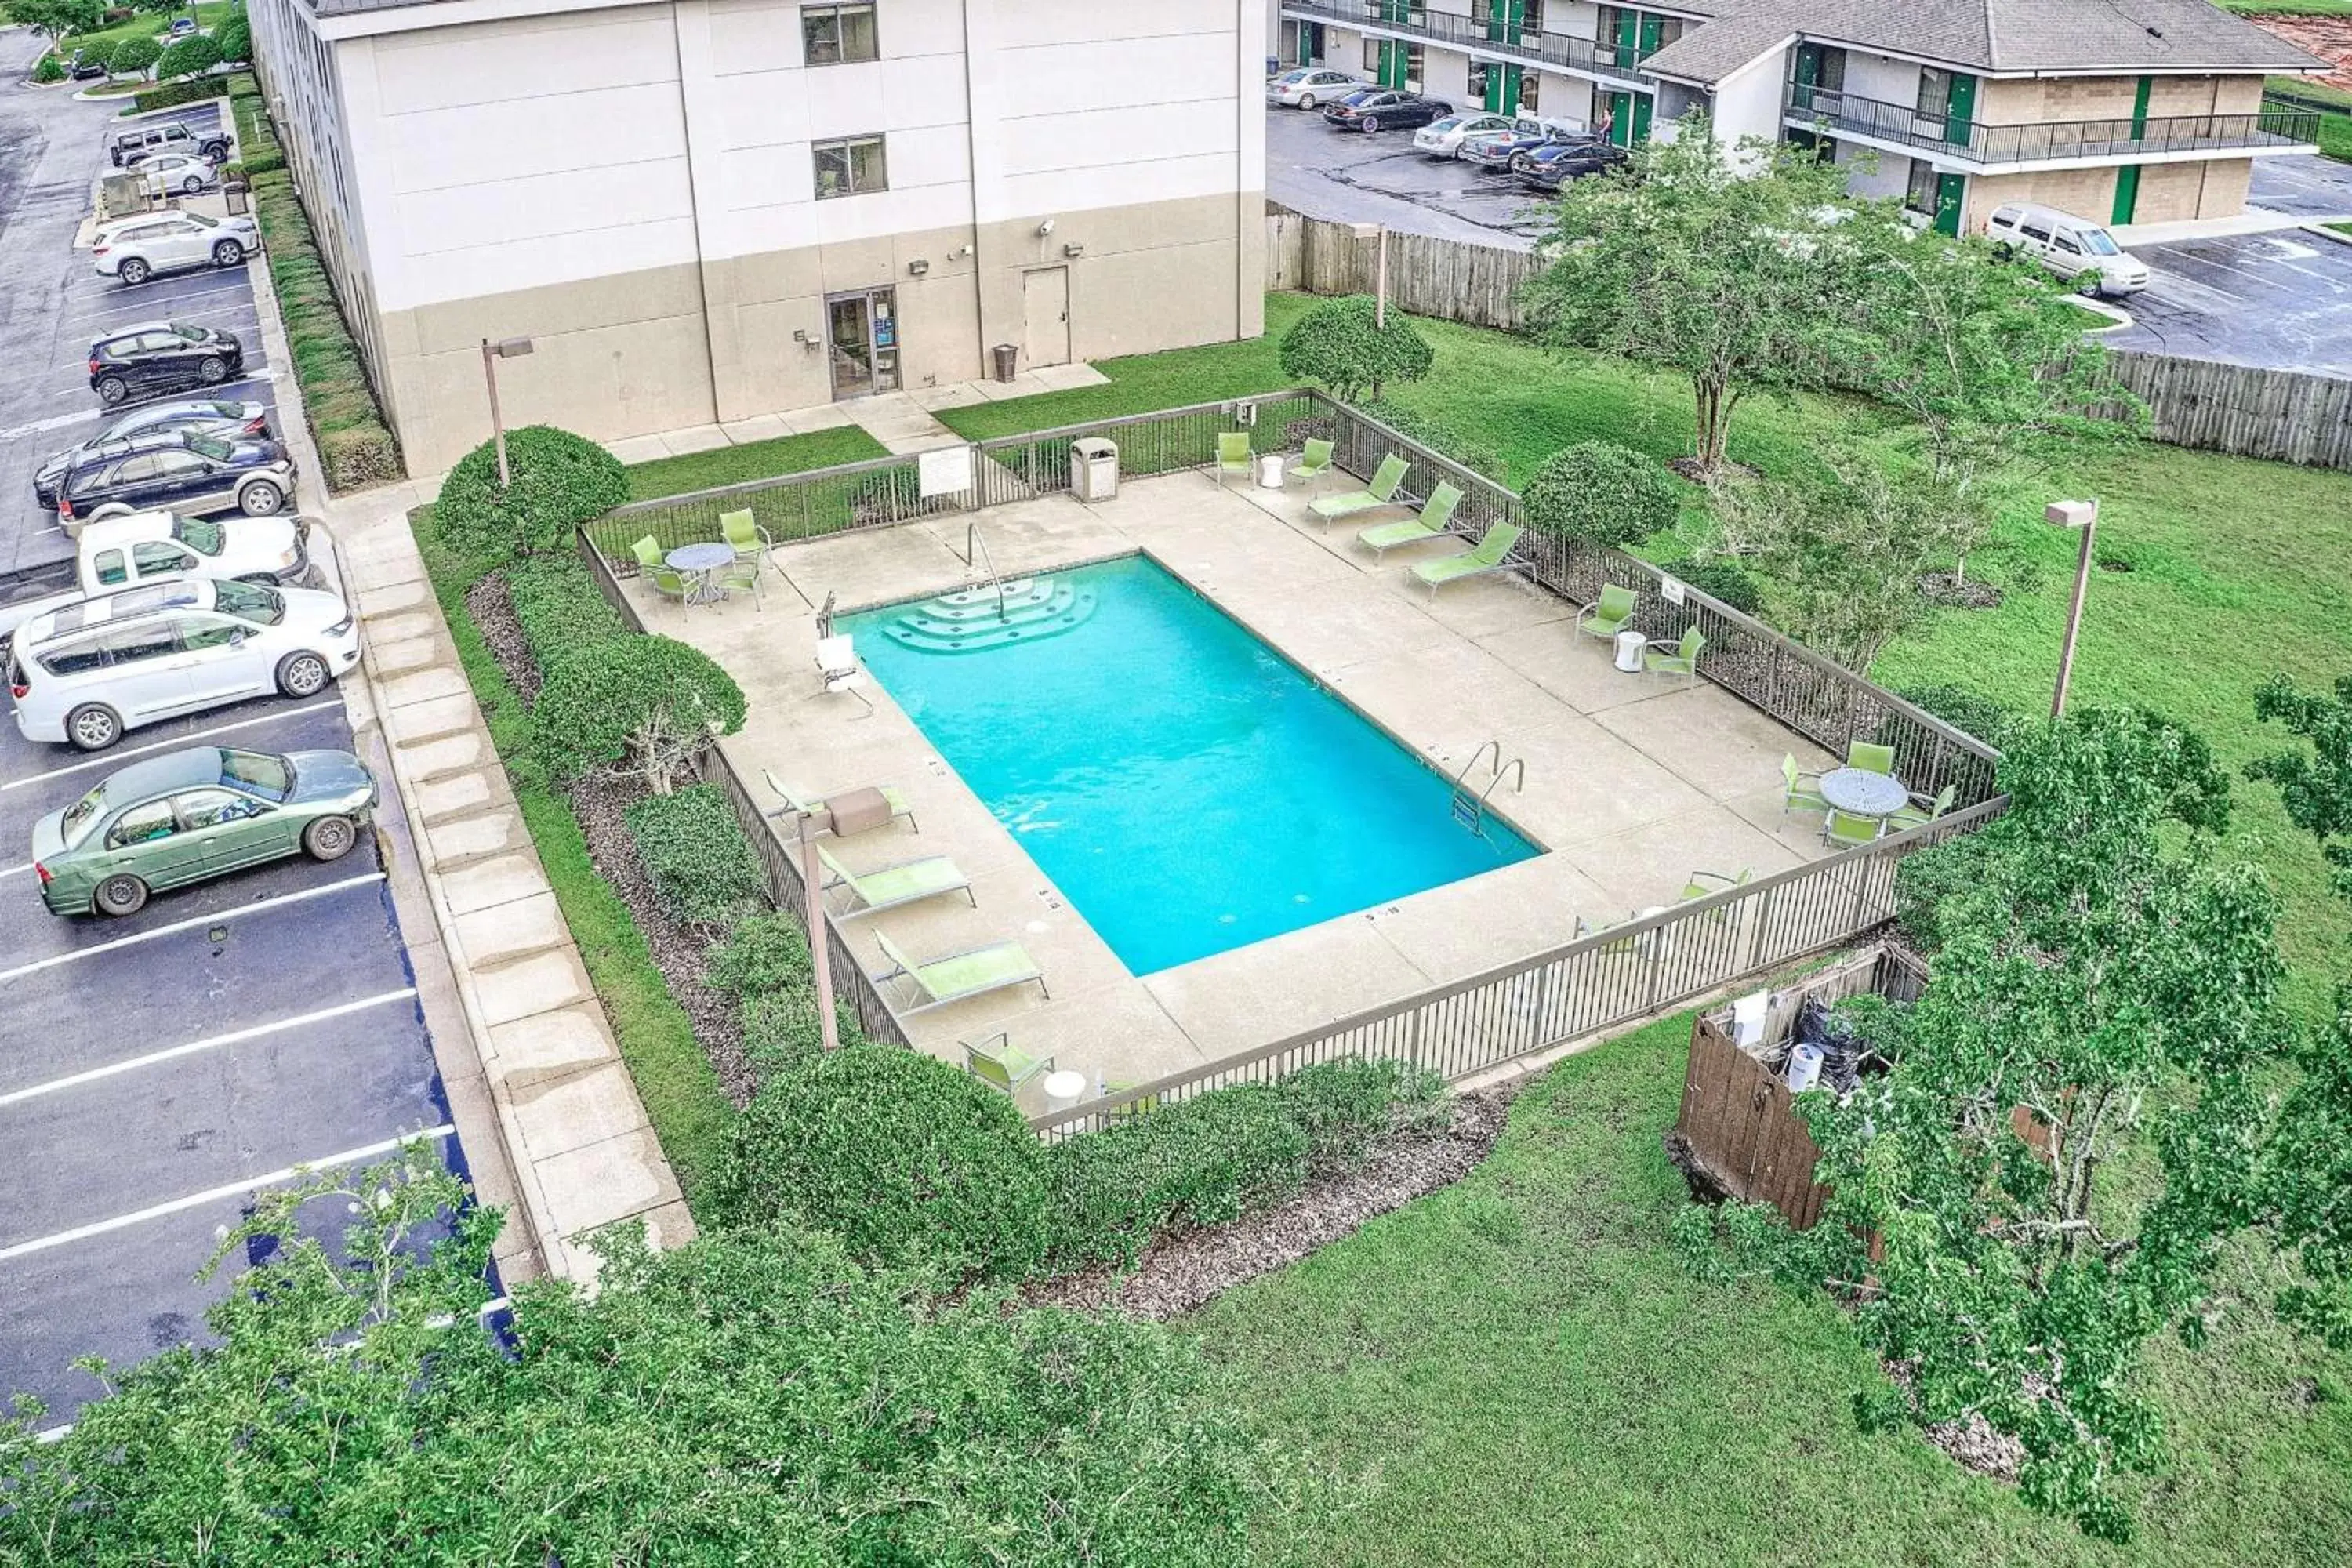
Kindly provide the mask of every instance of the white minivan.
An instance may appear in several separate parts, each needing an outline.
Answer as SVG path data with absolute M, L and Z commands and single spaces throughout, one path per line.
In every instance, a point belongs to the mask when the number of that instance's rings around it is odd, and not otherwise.
M 2143 289 L 2150 277 L 2145 264 L 2126 253 L 2104 226 L 2055 209 L 2018 203 L 1996 208 L 1988 223 L 1987 233 L 2000 256 L 2022 253 L 2032 257 L 2058 277 L 2074 282 L 2093 295 L 2120 297 Z
M 219 579 L 184 579 L 89 598 L 39 615 L 18 627 L 9 649 L 7 675 L 18 728 L 29 741 L 69 743 L 86 752 L 105 751 L 131 729 L 275 692 L 298 700 L 315 696 L 357 663 L 360 648 L 353 614 L 334 594 Z

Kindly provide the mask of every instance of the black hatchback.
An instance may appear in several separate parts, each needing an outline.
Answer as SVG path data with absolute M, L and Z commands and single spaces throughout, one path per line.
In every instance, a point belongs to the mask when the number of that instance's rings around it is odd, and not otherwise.
M 194 429 L 226 438 L 267 438 L 272 436 L 268 405 L 250 401 L 208 399 L 146 405 L 118 416 L 88 440 L 46 458 L 35 470 L 33 483 L 37 503 L 46 510 L 55 510 L 66 474 L 99 456 L 129 449 L 133 437 Z
M 89 359 L 89 384 L 104 406 L 112 407 L 132 401 L 194 388 L 218 385 L 237 377 L 244 363 L 241 341 L 234 334 L 186 323 L 155 321 L 122 328 L 91 343 Z
M 187 516 L 201 516 L 234 509 L 250 516 L 269 516 L 282 510 L 295 489 L 296 467 L 286 450 L 274 440 L 232 438 L 193 429 L 132 437 L 121 451 L 99 451 L 71 471 L 62 485 L 58 510 L 61 526 L 73 536 L 89 522 L 137 511 L 164 509 Z
M 1421 128 L 1453 112 L 1451 104 L 1400 89 L 1372 89 L 1352 93 L 1324 107 L 1324 119 L 1335 128 L 1373 133 L 1388 129 Z

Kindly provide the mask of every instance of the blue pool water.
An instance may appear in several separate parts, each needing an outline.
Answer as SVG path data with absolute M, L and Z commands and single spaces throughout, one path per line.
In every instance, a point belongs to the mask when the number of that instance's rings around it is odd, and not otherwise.
M 990 614 L 961 624 L 980 629 L 971 637 L 941 630 L 933 605 L 889 606 L 841 618 L 869 669 L 1134 973 L 1146 974 L 1528 858 L 1538 848 L 1491 816 L 1480 838 L 1450 818 L 1450 784 L 1153 562 L 1131 557 L 1053 575 L 1024 637 L 1006 641 Z

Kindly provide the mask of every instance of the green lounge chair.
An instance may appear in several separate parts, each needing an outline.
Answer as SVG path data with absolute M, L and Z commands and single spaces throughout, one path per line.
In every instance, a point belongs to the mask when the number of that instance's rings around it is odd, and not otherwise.
M 1932 801 L 1916 794 L 1911 797 L 1913 805 L 1898 809 L 1887 819 L 1889 831 L 1898 832 L 1923 826 L 1939 818 L 1948 811 L 1956 794 L 1956 784 L 1948 783 Z
M 862 874 L 847 871 L 820 843 L 816 852 L 829 874 L 823 887 L 825 892 L 838 887 L 847 888 L 853 900 L 849 908 L 835 914 L 835 919 L 850 920 L 948 893 L 961 892 L 976 909 L 969 880 L 945 856 L 926 857 Z
M 1696 684 L 1696 661 L 1707 641 L 1697 625 L 1692 625 L 1677 642 L 1653 638 L 1643 650 L 1643 668 L 1647 674 L 1685 677 L 1689 684 Z
M 885 936 L 877 931 L 877 943 L 894 967 L 877 978 L 877 985 L 903 981 L 916 999 L 896 1009 L 903 1017 L 987 993 L 1034 981 L 1050 1001 L 1041 972 L 1018 942 L 1004 942 L 919 963 L 911 960 Z
M 1846 847 L 1863 846 L 1875 842 L 1882 835 L 1885 825 L 1883 819 L 1864 816 L 1855 816 L 1832 807 L 1828 810 L 1823 827 L 1823 843 Z
M 1889 776 L 1894 776 L 1895 754 L 1892 745 L 1856 742 L 1850 745 L 1847 765 L 1852 768 Z
M 1522 531 L 1520 525 L 1498 522 L 1490 526 L 1472 550 L 1455 555 L 1418 563 L 1412 568 L 1414 574 L 1429 587 L 1433 602 L 1439 585 L 1477 575 L 1522 569 L 1508 558 Z
M 1387 549 L 1445 536 L 1452 514 L 1465 496 L 1462 489 L 1447 482 L 1439 482 L 1415 518 L 1366 528 L 1357 534 L 1358 542 L 1372 550 L 1376 556 L 1383 555 Z
M 1793 754 L 1784 754 L 1781 771 L 1784 781 L 1783 816 L 1794 808 L 1824 813 L 1831 809 L 1828 801 L 1819 794 L 1820 774 L 1801 771 Z
M 783 811 L 812 816 L 825 807 L 823 800 L 799 795 L 780 781 L 771 769 L 761 768 L 762 776 L 771 790 L 787 804 Z M 887 804 L 893 819 L 904 818 L 915 832 L 920 831 L 911 806 L 904 795 L 893 786 L 876 786 Z
M 752 511 L 747 509 L 720 514 L 719 521 L 724 538 L 734 549 L 739 562 L 759 563 L 772 545 L 772 540 L 756 524 Z
M 1247 479 L 1252 467 L 1251 437 L 1247 431 L 1221 433 L 1217 436 L 1216 451 L 1217 481 L 1223 489 L 1226 475 L 1238 473 Z
M 646 535 L 634 542 L 631 547 L 642 573 L 650 578 L 657 593 L 667 596 L 684 600 L 686 586 L 680 574 L 666 565 L 659 546 L 652 535 Z
M 1629 626 L 1638 605 L 1638 599 L 1633 590 L 1612 584 L 1603 584 L 1599 599 L 1580 612 L 1576 626 L 1580 632 L 1604 639 L 1612 639 Z
M 1034 1058 L 1011 1044 L 1007 1034 L 1000 1033 L 987 1040 L 960 1042 L 964 1048 L 966 1072 L 1011 1096 L 1033 1079 L 1055 1068 L 1054 1057 Z
M 1305 479 L 1310 486 L 1322 478 L 1334 465 L 1335 442 L 1329 439 L 1311 438 L 1305 441 L 1300 459 L 1286 471 L 1286 479 Z
M 1404 458 L 1391 454 L 1384 458 L 1370 485 L 1365 489 L 1320 498 L 1310 502 L 1309 512 L 1328 528 L 1330 521 L 1363 511 L 1402 504 L 1395 500 L 1411 467 Z
M 1706 870 L 1692 871 L 1677 901 L 1691 901 L 1746 885 L 1753 879 L 1753 868 L 1745 868 L 1735 877 Z M 1705 912 L 1701 918 L 1717 926 L 1725 925 L 1738 917 L 1739 906 L 1733 905 Z

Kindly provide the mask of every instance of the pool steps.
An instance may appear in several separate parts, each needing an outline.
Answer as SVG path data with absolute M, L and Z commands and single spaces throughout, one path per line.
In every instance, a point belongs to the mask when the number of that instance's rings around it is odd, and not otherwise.
M 1050 578 L 1028 578 L 955 592 L 917 604 L 881 628 L 886 637 L 917 651 L 945 653 L 972 652 L 1013 643 L 1041 640 L 1075 628 L 1090 618 L 1096 606 L 1095 594 Z

